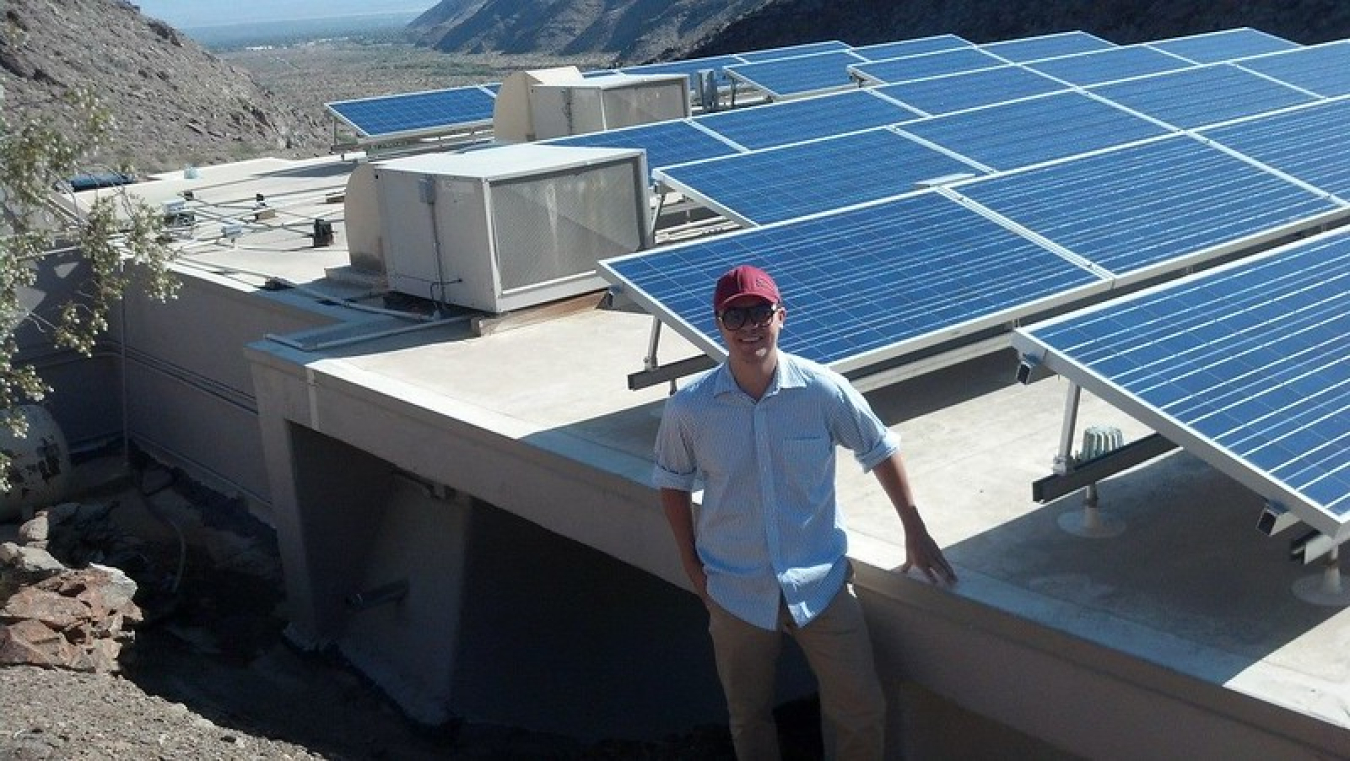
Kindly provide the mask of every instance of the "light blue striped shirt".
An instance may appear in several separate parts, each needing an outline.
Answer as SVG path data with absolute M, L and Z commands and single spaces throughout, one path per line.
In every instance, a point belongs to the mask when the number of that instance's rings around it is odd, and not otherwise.
M 692 492 L 701 480 L 705 491 L 694 522 L 697 551 L 708 577 L 708 593 L 716 603 L 754 626 L 775 630 L 780 597 L 798 625 L 805 625 L 824 609 L 847 580 L 847 539 L 835 500 L 835 445 L 850 448 L 865 471 L 871 469 L 898 450 L 900 439 L 875 416 L 865 399 L 842 376 L 818 364 L 780 351 L 776 376 L 759 402 L 741 390 L 726 364 L 695 379 L 668 400 L 655 444 L 654 486 Z

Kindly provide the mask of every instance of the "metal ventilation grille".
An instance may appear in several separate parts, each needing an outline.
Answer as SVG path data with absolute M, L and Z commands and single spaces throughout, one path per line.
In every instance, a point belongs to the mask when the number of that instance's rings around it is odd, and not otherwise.
M 632 161 L 585 167 L 581 170 L 501 182 L 493 186 L 491 201 L 501 293 L 563 278 L 595 272 L 597 260 L 641 250 L 644 236 L 635 210 L 645 199 L 637 199 Z

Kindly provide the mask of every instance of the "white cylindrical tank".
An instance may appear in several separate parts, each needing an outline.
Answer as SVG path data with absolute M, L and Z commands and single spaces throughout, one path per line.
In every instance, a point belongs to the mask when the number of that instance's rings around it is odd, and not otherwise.
M 26 511 L 30 512 L 63 501 L 68 484 L 72 467 L 68 445 L 61 428 L 46 409 L 37 405 L 23 405 L 19 411 L 25 417 L 28 427 L 27 436 L 17 437 L 5 426 L 0 426 L 0 447 L 10 458 L 8 472 L 9 490 L 0 493 L 0 522 L 18 521 Z

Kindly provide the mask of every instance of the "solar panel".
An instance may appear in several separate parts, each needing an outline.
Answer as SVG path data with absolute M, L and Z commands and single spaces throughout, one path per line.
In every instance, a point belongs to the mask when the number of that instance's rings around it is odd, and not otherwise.
M 1261 54 L 1299 48 L 1297 44 L 1257 30 L 1245 27 L 1147 43 L 1152 47 L 1185 57 L 1198 63 L 1218 63 Z
M 975 172 L 971 166 L 884 128 L 724 158 L 667 168 L 657 174 L 664 183 L 697 199 L 745 225 L 758 225 L 790 219 L 914 191 L 920 182 L 954 174 Z
M 1313 96 L 1227 64 L 1196 67 L 1145 78 L 1093 87 L 1091 91 L 1114 102 L 1182 129 L 1191 129 L 1275 110 L 1311 101 Z
M 848 68 L 851 73 L 865 82 L 880 84 L 886 84 L 927 78 L 1006 65 L 1006 61 L 976 48 L 970 47 L 910 56 L 888 60 L 853 64 Z
M 495 99 L 493 92 L 478 85 L 446 89 L 333 102 L 325 105 L 329 110 L 363 136 L 370 137 L 410 134 L 436 129 L 476 126 L 491 123 Z
M 1257 72 L 1325 97 L 1332 97 L 1350 94 L 1350 42 L 1339 41 L 1321 45 L 1242 60 L 1237 64 L 1244 68 Z
M 980 45 L 981 49 L 1007 60 L 1020 63 L 1114 47 L 1113 43 L 1081 31 L 1066 32 Z
M 1187 266 L 1271 239 L 1276 234 L 1337 212 L 1341 205 L 1188 136 L 1177 136 L 959 186 L 956 191 L 1001 215 L 1036 232 L 1124 280 L 1136 279 Z
M 594 147 L 637 148 L 646 150 L 648 167 L 653 170 L 658 167 L 737 153 L 738 149 L 688 121 L 677 120 L 553 139 L 540 142 L 556 145 Z
M 729 77 L 764 91 L 770 99 L 781 99 L 791 96 L 801 96 L 845 88 L 853 84 L 847 69 L 848 65 L 863 60 L 849 51 L 843 50 L 729 66 L 725 70 Z
M 973 46 L 970 42 L 956 35 L 945 34 L 922 38 L 874 44 L 852 48 L 853 52 L 869 61 L 875 61 Z
M 1260 117 L 1231 125 L 1203 131 L 1203 135 L 1296 178 L 1342 198 L 1350 199 L 1350 145 L 1345 138 L 1350 132 L 1350 100 L 1339 100 Z
M 812 43 L 755 50 L 737 53 L 736 56 L 746 62 L 757 62 L 834 51 L 848 50 L 852 47 L 838 40 L 830 40 Z
M 703 115 L 695 118 L 697 123 L 747 148 L 760 149 L 902 122 L 915 116 L 914 111 L 864 90 L 856 90 L 843 93 Z
M 1194 65 L 1186 60 L 1155 49 L 1143 46 L 1126 46 L 1039 61 L 1028 64 L 1029 68 L 1077 86 L 1087 86 L 1179 69 Z
M 890 97 L 927 115 L 943 114 L 1045 94 L 1064 89 L 1065 85 L 1020 66 L 1002 66 L 1000 67 L 874 87 L 874 92 Z
M 1290 511 L 1306 523 L 1339 541 L 1350 527 L 1350 238 L 1339 234 L 1305 242 L 1016 332 L 1014 343 L 1025 354 L 1044 358 L 1047 366 L 1130 412 L 1141 421 Z
M 845 371 L 865 366 L 993 326 L 1102 285 L 1098 277 L 947 198 L 930 193 L 600 262 L 601 274 L 705 351 L 717 355 L 724 354 L 709 305 L 711 289 L 719 274 L 741 262 L 763 267 L 775 277 L 789 311 L 780 342 L 784 349 Z
M 1066 92 L 906 123 L 901 129 L 929 141 L 993 169 L 1005 170 L 1071 156 L 1166 134 L 1165 128 L 1080 93 Z
M 708 70 L 716 72 L 720 79 L 725 81 L 725 77 L 721 72 L 727 66 L 743 62 L 739 57 L 730 55 L 716 56 L 640 65 L 620 68 L 619 73 L 635 75 L 683 74 L 691 78 L 691 84 L 699 71 Z

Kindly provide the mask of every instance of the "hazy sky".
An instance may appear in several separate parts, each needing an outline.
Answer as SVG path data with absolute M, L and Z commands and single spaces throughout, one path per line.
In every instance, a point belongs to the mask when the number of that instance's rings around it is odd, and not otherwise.
M 369 13 L 402 12 L 418 13 L 435 5 L 437 0 L 131 0 L 146 15 L 163 20 L 178 28 L 262 21 L 343 16 Z

